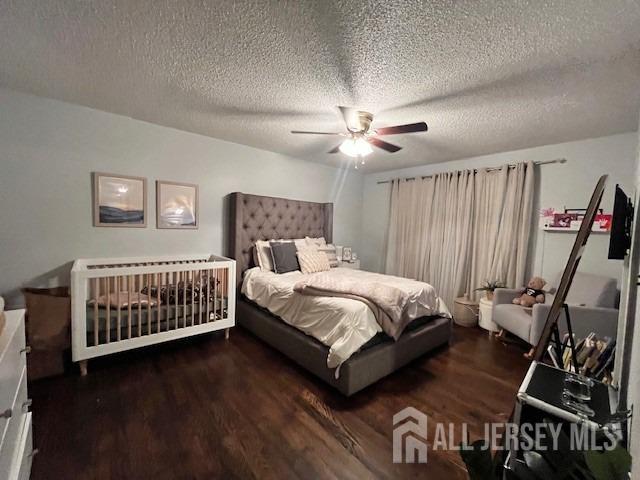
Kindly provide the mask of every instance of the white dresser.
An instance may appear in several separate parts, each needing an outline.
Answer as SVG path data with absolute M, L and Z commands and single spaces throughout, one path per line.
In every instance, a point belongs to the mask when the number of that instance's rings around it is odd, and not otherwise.
M 34 453 L 32 441 L 32 414 L 29 410 L 31 403 L 27 396 L 27 381 L 26 358 L 27 349 L 25 343 L 25 311 L 21 310 L 5 311 L 6 319 L 6 324 L 0 335 L 0 480 L 27 480 L 30 475 L 32 459 Z

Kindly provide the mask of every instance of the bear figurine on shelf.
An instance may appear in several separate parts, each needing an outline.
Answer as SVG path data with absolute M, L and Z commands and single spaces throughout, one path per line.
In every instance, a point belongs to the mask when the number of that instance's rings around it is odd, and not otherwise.
M 533 277 L 528 283 L 526 288 L 522 292 L 520 296 L 513 299 L 512 303 L 526 307 L 531 307 L 537 303 L 545 303 L 545 292 L 543 288 L 547 282 L 542 277 Z

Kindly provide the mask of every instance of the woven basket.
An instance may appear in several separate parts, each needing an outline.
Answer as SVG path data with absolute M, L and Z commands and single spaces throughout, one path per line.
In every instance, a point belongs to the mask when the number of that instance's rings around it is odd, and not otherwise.
M 478 317 L 479 307 L 478 303 L 466 297 L 459 297 L 455 299 L 453 312 L 454 322 L 458 325 L 466 327 L 473 327 L 477 325 L 478 321 Z

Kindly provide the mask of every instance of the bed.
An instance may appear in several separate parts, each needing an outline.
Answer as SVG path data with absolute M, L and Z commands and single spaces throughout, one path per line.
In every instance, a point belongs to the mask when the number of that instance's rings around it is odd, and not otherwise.
M 286 315 L 280 316 L 273 313 L 273 307 L 260 301 L 260 296 L 254 293 L 246 296 L 248 285 L 244 284 L 244 293 L 237 298 L 236 320 L 238 324 L 287 356 L 301 366 L 344 394 L 350 396 L 426 353 L 447 344 L 451 337 L 452 327 L 450 315 L 431 315 L 412 321 L 396 341 L 380 331 L 372 331 L 371 323 L 364 327 L 369 338 L 352 352 L 353 345 L 339 352 L 308 334 L 285 321 Z M 244 277 L 261 276 L 256 270 L 253 257 L 253 246 L 257 240 L 282 239 L 294 239 L 308 237 L 323 237 L 331 243 L 333 235 L 333 205 L 329 203 L 318 203 L 240 193 L 229 194 L 228 256 L 236 260 L 236 281 L 239 288 L 243 288 Z M 343 299 L 327 299 L 323 301 L 341 303 L 347 302 L 351 309 L 367 309 L 360 301 Z M 285 274 L 279 280 L 289 289 L 294 279 L 286 279 Z

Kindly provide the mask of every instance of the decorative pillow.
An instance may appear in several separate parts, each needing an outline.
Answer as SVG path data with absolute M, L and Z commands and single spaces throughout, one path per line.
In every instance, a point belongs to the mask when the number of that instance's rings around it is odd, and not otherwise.
M 327 245 L 326 242 L 325 238 L 323 237 L 312 238 L 307 236 L 306 238 L 305 236 L 305 240 L 308 246 L 317 247 L 323 247 Z
M 297 239 L 294 239 L 293 241 L 297 249 L 300 250 L 305 248 L 308 246 L 305 238 L 301 238 Z
M 194 282 L 180 282 L 177 284 L 161 285 L 158 292 L 158 286 L 146 286 L 139 292 L 145 296 L 150 296 L 153 303 L 159 296 L 161 305 L 175 305 L 176 301 L 181 304 L 186 299 L 187 303 L 193 301 L 198 302 L 202 297 L 206 303 L 207 292 L 214 289 L 215 286 L 220 285 L 220 280 L 216 280 L 212 278 L 208 278 L 206 274 L 202 273 L 199 279 L 196 277 Z M 134 304 L 133 295 L 132 297 L 132 304 Z
M 272 239 L 268 241 L 259 240 L 255 242 L 253 253 L 254 264 L 263 270 L 270 271 L 274 271 L 270 242 L 276 242 L 280 243 L 293 241 L 297 249 L 305 248 L 306 244 L 306 240 L 303 238 L 298 239 L 289 240 L 279 239 Z
M 97 303 L 98 306 L 106 308 L 107 304 L 112 308 L 121 309 L 128 308 L 129 304 L 128 303 L 129 293 L 126 291 L 121 291 L 119 301 L 117 292 L 110 292 L 108 302 L 107 299 L 107 295 L 100 295 L 96 300 L 91 300 L 87 303 L 92 304 Z M 131 292 L 131 305 L 132 307 L 140 305 L 145 306 L 149 305 L 154 308 L 157 304 L 157 300 L 146 295 L 148 294 Z
M 301 270 L 303 274 L 319 272 L 328 270 L 331 268 L 326 253 L 313 249 L 299 250 L 297 254 Z
M 317 248 L 317 251 L 325 253 L 328 258 L 329 263 L 331 267 L 337 267 L 339 263 L 337 258 L 336 247 L 331 244 L 327 244 L 326 246 Z
M 279 274 L 298 270 L 300 269 L 296 255 L 297 250 L 293 241 L 284 242 L 272 241 L 270 243 L 273 268 L 275 272 Z
M 263 270 L 272 271 L 274 270 L 272 261 L 271 252 L 270 242 L 268 241 L 259 240 L 255 242 L 255 253 L 254 260 L 257 266 L 258 266 Z

